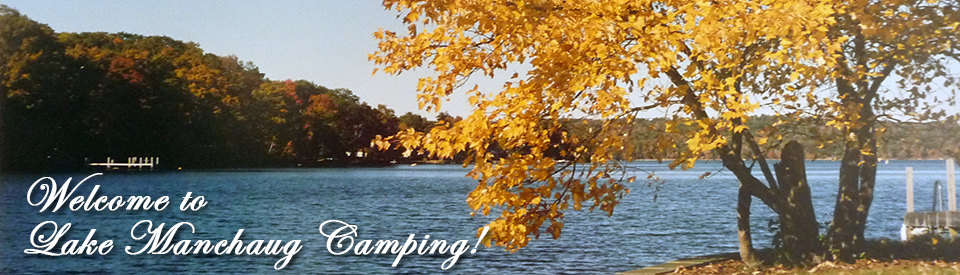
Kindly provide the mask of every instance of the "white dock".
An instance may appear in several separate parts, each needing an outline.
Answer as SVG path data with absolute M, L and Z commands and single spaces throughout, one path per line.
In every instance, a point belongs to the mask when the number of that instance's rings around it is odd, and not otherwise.
M 102 163 L 89 163 L 89 166 L 96 167 L 104 167 L 108 169 L 118 169 L 122 167 L 125 167 L 130 169 L 137 168 L 141 169 L 145 168 L 154 169 L 159 163 L 160 157 L 128 157 L 127 162 L 123 163 L 117 163 L 113 158 L 108 157 L 106 162 Z
M 958 229 L 960 229 L 960 212 L 957 211 L 956 188 L 954 168 L 955 164 L 954 159 L 946 159 L 948 199 L 948 211 L 922 212 L 914 212 L 914 188 L 913 171 L 912 167 L 906 167 L 906 183 L 907 211 L 901 231 L 901 238 L 905 241 L 910 239 L 915 235 L 933 232 L 948 232 L 951 238 L 956 238 Z M 935 200 L 935 211 L 937 202 Z M 935 192 L 939 193 L 940 189 Z

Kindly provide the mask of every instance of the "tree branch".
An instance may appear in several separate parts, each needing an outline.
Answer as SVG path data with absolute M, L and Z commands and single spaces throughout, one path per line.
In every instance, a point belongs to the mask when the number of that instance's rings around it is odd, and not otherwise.
M 716 149 L 720 155 L 725 167 L 729 169 L 735 174 L 742 185 L 748 189 L 753 196 L 757 197 L 775 212 L 780 214 L 781 210 L 781 204 L 779 196 L 771 189 L 764 185 L 760 180 L 753 176 L 741 158 L 735 156 L 728 145 L 723 145 Z M 689 107 L 695 118 L 700 119 L 708 119 L 709 115 L 705 111 L 702 105 L 697 98 L 695 91 L 691 88 L 689 84 L 676 69 L 671 67 L 666 73 L 675 86 L 684 90 L 683 103 Z M 711 125 L 709 130 L 714 133 L 718 131 Z
M 742 132 L 751 149 L 754 153 L 754 157 L 756 158 L 765 177 L 768 182 L 770 187 L 776 191 L 774 192 L 779 192 L 779 184 L 770 170 L 764 155 L 755 139 L 752 135 L 749 129 L 744 129 Z

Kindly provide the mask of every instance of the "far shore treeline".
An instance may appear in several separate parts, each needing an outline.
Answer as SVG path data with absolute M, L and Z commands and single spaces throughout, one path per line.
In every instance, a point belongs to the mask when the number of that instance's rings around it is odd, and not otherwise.
M 210 168 L 321 165 L 326 162 L 346 164 L 398 158 L 398 152 L 375 152 L 369 143 L 377 135 L 394 135 L 402 124 L 422 129 L 431 125 L 425 118 L 410 113 L 398 116 L 385 106 L 369 106 L 347 89 L 332 89 L 304 80 L 269 80 L 250 62 L 244 62 L 233 56 L 221 56 L 204 52 L 197 44 L 160 36 L 146 36 L 124 33 L 58 33 L 6 6 L 0 6 L 0 59 L 2 66 L 2 126 L 1 166 L 4 172 L 79 170 L 89 162 L 104 162 L 108 156 L 125 163 L 127 157 L 161 157 L 161 166 L 168 168 Z
M 460 119 L 442 112 L 432 120 L 409 112 L 399 116 L 385 105 L 370 106 L 347 89 L 332 89 L 304 80 L 270 80 L 250 62 L 244 62 L 234 56 L 220 56 L 205 52 L 196 44 L 162 36 L 146 36 L 124 33 L 58 33 L 8 7 L 0 5 L 0 138 L 0 172 L 68 171 L 82 169 L 90 162 L 104 162 L 108 156 L 123 162 L 128 157 L 160 157 L 162 168 L 215 168 L 371 165 L 425 161 L 427 156 L 415 154 L 404 156 L 403 148 L 379 152 L 370 146 L 376 135 L 387 137 L 408 127 L 422 132 Z M 956 125 L 901 123 L 886 121 L 879 154 L 882 159 L 940 158 L 957 153 Z M 840 132 L 828 126 L 769 127 L 776 121 L 773 117 L 758 117 L 750 120 L 752 129 L 766 129 L 760 134 L 798 140 L 805 145 L 809 158 L 835 158 L 842 154 L 842 146 L 815 146 L 815 141 Z M 653 143 L 656 135 L 664 135 L 665 119 L 637 119 L 632 135 L 640 160 L 647 154 L 671 156 L 671 147 Z M 587 119 L 569 119 L 563 126 L 568 134 L 585 135 L 599 128 L 598 121 Z M 778 156 L 779 141 L 769 141 L 770 156 Z M 677 135 L 672 148 L 684 147 L 685 141 Z

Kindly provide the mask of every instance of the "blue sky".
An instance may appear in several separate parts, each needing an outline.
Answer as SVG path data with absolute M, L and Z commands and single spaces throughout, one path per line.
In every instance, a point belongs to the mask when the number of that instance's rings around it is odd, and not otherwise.
M 347 88 L 371 105 L 384 104 L 400 114 L 409 111 L 433 118 L 436 114 L 419 111 L 415 91 L 418 78 L 425 74 L 416 72 L 393 76 L 383 74 L 371 75 L 375 65 L 366 58 L 376 50 L 377 42 L 372 35 L 379 27 L 392 30 L 405 30 L 394 12 L 385 10 L 380 1 L 144 1 L 78 1 L 4 0 L 2 3 L 18 10 L 35 21 L 46 24 L 58 32 L 124 32 L 147 35 L 161 35 L 180 40 L 197 42 L 205 51 L 220 55 L 235 55 L 241 60 L 253 62 L 269 79 L 304 79 L 331 88 Z M 455 115 L 466 115 L 470 111 L 465 97 L 456 96 L 441 109 Z
M 437 114 L 418 110 L 415 88 L 419 78 L 427 75 L 427 70 L 407 72 L 399 76 L 381 74 L 371 75 L 375 65 L 366 58 L 377 49 L 377 43 L 372 34 L 380 27 L 390 30 L 406 31 L 395 11 L 386 11 L 379 0 L 352 1 L 295 1 L 287 0 L 266 2 L 245 0 L 231 1 L 218 0 L 194 1 L 148 1 L 140 0 L 118 1 L 104 1 L 3 0 L 3 4 L 13 7 L 34 20 L 47 24 L 59 32 L 124 32 L 147 35 L 164 35 L 180 40 L 197 42 L 205 51 L 220 55 L 235 55 L 241 60 L 254 62 L 268 78 L 277 80 L 292 79 L 304 79 L 331 88 L 347 88 L 371 105 L 384 104 L 400 114 L 410 111 L 433 119 Z M 443 105 L 442 111 L 465 117 L 472 110 L 461 90 Z M 506 78 L 492 79 L 474 76 L 464 87 L 472 87 L 474 83 L 487 92 L 499 90 Z M 650 117 L 663 116 L 663 110 L 653 110 L 641 116 Z M 894 88 L 897 76 L 884 82 L 885 87 Z M 940 106 L 952 113 L 960 112 L 960 107 Z M 954 73 L 960 71 L 956 63 L 949 64 Z M 498 76 L 510 76 L 512 71 Z

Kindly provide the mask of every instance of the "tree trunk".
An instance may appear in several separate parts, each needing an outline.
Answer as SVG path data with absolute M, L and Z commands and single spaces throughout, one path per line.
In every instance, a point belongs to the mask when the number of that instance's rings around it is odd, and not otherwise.
M 835 260 L 851 262 L 854 256 L 862 250 L 861 246 L 864 236 L 866 221 L 873 198 L 873 192 L 876 176 L 877 153 L 876 122 L 876 117 L 873 111 L 872 101 L 876 94 L 876 90 L 883 78 L 878 78 L 872 88 L 865 80 L 857 81 L 854 86 L 842 79 L 837 80 L 838 90 L 844 98 L 844 104 L 853 107 L 859 107 L 858 117 L 844 133 L 849 133 L 850 137 L 845 139 L 845 149 L 840 169 L 839 188 L 837 196 L 833 221 L 827 235 L 831 253 Z M 884 69 L 889 73 L 893 66 Z
M 859 135 L 863 150 L 872 153 L 862 155 L 862 163 L 860 166 L 860 188 L 858 194 L 859 201 L 856 210 L 856 216 L 854 227 L 854 238 L 853 243 L 858 246 L 865 240 L 864 234 L 869 210 L 872 204 L 874 187 L 876 180 L 876 172 L 878 159 L 877 154 L 877 139 L 875 133 L 875 119 L 870 119 L 866 124 L 861 134 Z M 872 108 L 864 111 L 872 117 Z
M 777 176 L 779 195 L 784 204 L 779 215 L 781 223 L 781 237 L 784 249 L 790 262 L 802 265 L 820 262 L 818 254 L 821 249 L 818 239 L 819 235 L 819 230 L 812 202 L 810 188 L 806 179 L 803 147 L 797 141 L 790 141 L 785 145 L 781 154 L 781 162 L 774 165 Z
M 775 187 L 777 183 L 769 169 L 760 149 L 747 130 L 743 137 L 748 141 L 758 160 L 765 176 L 771 187 L 768 187 L 750 172 L 751 168 L 747 167 L 743 159 L 739 145 L 732 148 L 730 144 L 723 145 L 715 149 L 722 160 L 723 166 L 732 172 L 737 178 L 741 184 L 738 199 L 738 237 L 740 245 L 740 252 L 744 262 L 755 261 L 750 235 L 749 220 L 749 207 L 751 200 L 751 196 L 755 196 L 775 212 L 782 215 L 787 201 L 781 197 L 779 189 Z M 704 119 L 709 117 L 691 86 L 675 68 L 671 68 L 666 74 L 674 84 L 684 90 L 683 104 L 692 109 L 692 113 L 695 118 Z M 812 234 L 817 237 L 816 223 L 810 202 L 809 187 L 807 187 L 806 200 L 810 207 L 798 207 L 800 212 L 809 210 L 809 216 L 812 219 L 800 218 L 790 223 L 794 229 L 807 231 L 804 226 L 812 225 L 814 229 Z M 793 184 L 800 189 L 806 185 L 805 172 L 801 172 L 802 184 Z M 808 241 L 807 235 L 798 233 L 797 242 Z M 798 155 L 802 166 L 803 153 L 801 149 Z M 803 196 L 790 195 L 800 201 Z M 815 237 L 808 243 L 818 243 Z M 735 144 L 739 143 L 741 139 L 737 138 Z
M 818 225 L 813 207 L 810 189 L 806 179 L 803 147 L 797 142 L 791 141 L 784 147 L 780 163 L 774 165 L 776 172 L 777 180 L 771 182 L 771 188 L 766 188 L 752 175 L 741 159 L 735 157 L 727 151 L 724 160 L 724 166 L 731 170 L 741 182 L 738 199 L 737 211 L 738 215 L 738 238 L 742 262 L 752 266 L 758 264 L 752 245 L 752 240 L 750 232 L 750 204 L 753 196 L 759 197 L 778 214 L 781 220 L 781 234 L 788 261 L 793 264 L 805 265 L 819 262 L 821 250 Z M 772 190 L 774 197 L 770 196 Z
M 855 230 L 853 226 L 856 218 L 856 209 L 858 202 L 859 177 L 860 171 L 859 167 L 860 157 L 860 153 L 856 146 L 855 142 L 848 141 L 845 147 L 844 155 L 841 161 L 839 184 L 836 200 L 834 215 L 827 237 L 828 237 L 829 248 L 835 260 L 848 261 L 852 259 L 853 254 Z
M 841 163 L 839 185 L 833 221 L 827 235 L 830 250 L 835 260 L 852 261 L 855 254 L 862 251 L 866 221 L 873 198 L 873 191 L 876 178 L 877 148 L 876 126 L 877 118 L 873 110 L 873 102 L 876 98 L 880 85 L 894 70 L 897 62 L 890 61 L 883 64 L 883 70 L 871 79 L 870 76 L 858 76 L 846 66 L 840 66 L 840 71 L 844 76 L 834 78 L 844 108 L 859 109 L 844 131 L 844 155 Z M 871 57 L 865 50 L 869 43 L 861 32 L 853 37 L 853 46 L 851 55 L 843 54 L 838 59 L 840 65 L 848 64 L 847 56 L 856 66 L 865 67 Z
M 874 187 L 876 178 L 877 150 L 877 142 L 874 131 L 874 124 L 869 118 L 863 127 L 850 132 L 857 134 L 857 141 L 847 141 L 845 152 L 840 171 L 840 187 L 837 198 L 833 224 L 829 232 L 828 239 L 835 260 L 852 261 L 856 253 L 860 252 L 865 230 L 867 217 L 872 203 Z M 872 110 L 865 106 L 862 115 L 872 116 Z
M 755 267 L 759 265 L 759 262 L 756 257 L 754 249 L 752 245 L 752 241 L 750 225 L 750 208 L 752 200 L 752 196 L 745 187 L 741 184 L 738 195 L 737 214 L 738 212 L 738 230 L 739 252 L 741 257 L 741 261 L 751 267 Z

